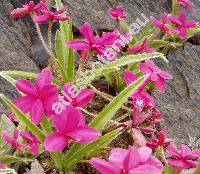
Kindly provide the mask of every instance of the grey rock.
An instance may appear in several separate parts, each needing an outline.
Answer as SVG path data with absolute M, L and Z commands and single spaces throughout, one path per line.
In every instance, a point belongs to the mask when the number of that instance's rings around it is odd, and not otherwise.
M 16 70 L 34 72 L 39 72 L 39 69 L 37 65 L 32 61 L 30 57 L 31 55 L 31 49 L 30 51 L 31 43 L 31 39 L 27 28 L 22 21 L 14 21 L 10 15 L 10 13 L 12 9 L 12 5 L 6 0 L 1 0 L 0 7 L 0 26 L 1 24 L 0 31 L 0 71 L 5 70 Z M 17 95 L 17 93 L 9 83 L 4 80 L 0 79 L 0 92 L 5 94 L 9 97 L 14 99 Z
M 116 25 L 116 22 L 110 16 L 109 18 L 108 12 L 107 12 L 110 7 L 115 7 L 119 5 L 122 5 L 125 9 L 127 13 L 128 17 L 128 24 L 130 25 L 134 22 L 135 22 L 137 18 L 142 19 L 141 17 L 141 13 L 144 13 L 149 19 L 151 15 L 152 16 L 160 16 L 162 12 L 162 10 L 165 11 L 166 4 L 160 0 L 150 0 L 146 1 L 136 0 L 128 0 L 130 1 L 119 0 L 119 3 L 117 3 L 113 0 L 76 0 L 78 1 L 70 0 L 64 0 L 64 3 L 67 5 L 69 14 L 73 17 L 74 25 L 76 27 L 80 27 L 83 23 L 87 21 L 93 26 L 95 30 L 110 30 L 115 29 Z
M 169 127 L 169 133 L 172 139 L 173 137 L 178 144 L 183 143 L 190 144 L 193 146 L 199 146 L 200 138 L 200 85 L 200 46 L 189 44 L 191 43 L 186 43 L 183 47 L 170 51 L 168 55 L 169 64 L 164 64 L 159 62 L 160 66 L 169 72 L 173 75 L 173 80 L 169 80 L 167 84 L 166 94 L 154 93 L 159 108 L 164 114 L 164 124 L 167 124 Z

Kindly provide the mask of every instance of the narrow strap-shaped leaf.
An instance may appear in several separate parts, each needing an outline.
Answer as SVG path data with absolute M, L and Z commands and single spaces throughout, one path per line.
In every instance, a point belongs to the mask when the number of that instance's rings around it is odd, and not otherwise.
M 106 142 L 107 144 L 109 143 L 122 133 L 122 128 L 118 128 L 118 129 L 112 131 L 106 134 L 99 138 L 95 141 L 91 143 L 84 145 L 77 144 L 72 147 L 74 148 L 71 148 L 67 156 L 66 157 L 64 163 L 65 161 L 64 167 L 67 171 L 70 168 L 75 164 L 79 162 L 82 158 L 90 154 L 96 150 L 94 149 L 96 149 L 103 146 Z
M 5 155 L 7 156 L 0 156 L 0 163 L 7 164 L 15 162 L 23 162 L 26 163 L 34 161 L 33 160 L 26 158 L 22 158 L 13 156 L 9 156 Z
M 91 123 L 90 125 L 98 130 L 102 130 L 106 125 L 112 118 L 118 110 L 119 109 L 120 109 L 123 104 L 134 91 L 140 86 L 141 86 L 148 77 L 148 75 L 146 75 L 142 77 L 135 81 L 135 83 L 131 85 L 126 88 L 118 95 L 114 98 L 112 102 L 109 103 Z
M 76 80 L 78 81 L 77 86 L 80 87 L 78 88 L 87 86 L 87 84 L 91 83 L 94 79 L 104 75 L 104 74 L 116 71 L 120 68 L 124 66 L 129 65 L 134 63 L 143 61 L 148 59 L 152 59 L 160 57 L 161 58 L 167 62 L 168 61 L 164 55 L 164 54 L 156 52 L 153 53 L 146 53 L 134 55 L 129 55 L 121 57 L 119 60 L 111 62 L 105 65 L 102 64 L 102 67 L 98 69 L 94 70 L 90 70 L 84 73 L 82 73 L 80 78 Z
M 34 80 L 35 79 L 38 77 L 38 74 L 33 73 L 29 72 L 19 71 L 1 71 L 0 74 L 2 73 L 13 78 L 22 78 Z
M 18 107 L 14 105 L 11 101 L 2 94 L 0 94 L 0 98 L 10 107 L 13 112 L 19 119 L 21 121 L 26 125 L 29 130 L 30 131 L 43 142 L 45 138 L 45 136 L 43 132 L 34 124 L 20 111 Z

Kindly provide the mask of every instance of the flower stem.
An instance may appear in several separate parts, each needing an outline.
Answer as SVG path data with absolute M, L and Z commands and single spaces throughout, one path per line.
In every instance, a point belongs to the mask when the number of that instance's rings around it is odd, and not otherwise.
M 110 95 L 100 91 L 93 86 L 94 85 L 89 84 L 88 87 L 90 87 L 93 91 L 94 89 L 94 92 L 106 100 L 108 100 L 110 103 L 114 98 L 114 97 Z M 122 104 L 122 109 L 123 109 L 129 112 L 130 113 L 132 113 L 132 109 L 129 108 L 123 105 Z
M 35 22 L 32 16 L 31 16 L 35 25 L 36 29 L 37 32 L 40 40 L 45 50 L 49 55 L 49 56 L 53 57 L 53 56 L 46 43 L 45 42 L 43 37 L 39 26 L 37 22 Z
M 53 21 L 51 21 L 49 22 L 48 31 L 48 42 L 50 51 L 53 56 L 53 52 L 52 41 L 52 31 Z

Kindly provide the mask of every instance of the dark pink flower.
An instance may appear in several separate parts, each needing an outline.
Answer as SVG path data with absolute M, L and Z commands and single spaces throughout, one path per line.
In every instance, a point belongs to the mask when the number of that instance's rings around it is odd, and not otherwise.
M 133 46 L 127 50 L 129 51 L 129 52 L 133 54 L 142 53 L 150 53 L 155 51 L 155 49 L 153 48 L 149 48 L 148 45 L 147 39 L 145 39 L 141 45 L 137 46 Z
M 163 169 L 163 166 L 161 162 L 156 158 L 152 156 L 152 150 L 149 148 L 144 146 L 138 149 L 134 147 L 132 147 L 128 150 L 123 149 L 119 148 L 112 149 L 110 157 L 109 157 L 108 161 L 100 159 L 101 158 L 92 158 L 91 163 L 101 174 L 161 174 Z
M 171 75 L 168 73 L 163 71 L 158 67 L 156 66 L 152 60 L 146 60 L 145 62 L 140 64 L 139 66 L 140 70 L 144 73 L 142 74 L 150 74 L 149 79 L 150 81 L 154 82 L 154 83 L 158 89 L 162 92 L 165 92 L 166 84 L 165 80 L 166 81 L 168 79 L 172 79 L 172 75 Z
M 112 44 L 119 36 L 116 30 L 112 32 L 106 33 L 101 37 L 98 36 L 94 36 L 92 27 L 91 27 L 89 23 L 85 22 L 81 28 L 79 29 L 82 34 L 83 34 L 87 41 L 81 40 L 76 40 L 68 42 L 67 45 L 68 47 L 73 49 L 77 51 L 81 51 L 81 58 L 86 60 L 89 58 L 90 54 L 92 51 L 95 52 L 100 55 L 104 55 L 103 54 L 105 50 L 104 46 Z
M 43 118 L 46 114 L 49 115 L 53 113 L 52 108 L 52 106 L 57 99 L 58 89 L 59 88 L 55 85 L 51 85 L 52 76 L 51 71 L 48 69 L 43 69 L 37 80 L 35 85 L 33 85 L 31 81 L 27 80 L 17 80 L 16 85 L 17 89 L 23 93 L 26 94 L 16 100 L 15 99 L 15 103 L 22 111 L 24 113 L 30 112 L 30 117 L 33 123 L 37 125 L 41 122 Z
M 0 164 L 0 169 L 8 168 L 7 167 L 7 165 L 5 164 Z
M 157 18 L 151 17 L 151 19 L 152 23 L 163 32 L 169 35 L 172 35 L 174 33 L 170 27 L 167 23 L 167 14 L 165 11 L 162 15 L 162 19 L 161 22 L 156 19 Z
M 166 134 L 167 136 L 167 127 L 165 127 L 158 133 L 158 137 L 157 140 L 154 136 L 154 133 L 153 135 L 150 142 L 149 140 L 146 144 L 147 147 L 154 148 L 163 147 L 167 147 L 170 143 L 171 142 L 167 139 Z
M 108 11 L 109 15 L 116 19 L 117 20 L 121 19 L 125 19 L 127 16 L 122 6 L 118 6 L 117 8 L 110 8 Z
M 64 21 L 69 20 L 69 17 L 60 15 L 63 14 L 66 10 L 66 8 L 62 8 L 64 9 L 61 9 L 55 12 L 53 12 L 48 9 L 42 10 L 42 14 L 38 15 L 37 14 L 34 18 L 34 21 L 40 24 L 40 23 L 44 23 L 50 21 Z
M 39 150 L 39 144 L 41 143 L 38 138 L 33 135 L 32 135 L 28 132 L 23 131 L 19 134 L 21 135 L 23 139 L 27 141 L 27 144 L 25 145 L 27 149 L 29 149 L 30 152 L 34 155 L 38 154 Z
M 142 107 L 146 107 L 148 105 L 155 106 L 155 104 L 154 100 L 149 93 L 144 90 L 144 88 L 146 85 L 146 83 L 145 83 L 142 85 L 131 95 L 133 107 L 136 104 L 138 104 L 142 106 Z M 133 71 L 127 70 L 124 73 L 124 79 L 127 85 L 131 85 L 132 84 L 137 80 L 137 76 L 136 75 Z
M 36 6 L 33 1 L 31 1 L 27 4 L 25 6 L 24 4 L 22 8 L 18 8 L 13 10 L 11 13 L 12 16 L 16 18 L 24 17 L 25 16 L 32 13 L 39 13 L 40 10 L 46 8 L 47 8 L 46 5 L 46 0 L 41 0 Z
M 176 29 L 175 30 L 179 35 L 180 39 L 182 39 L 186 38 L 187 34 L 187 29 L 191 28 L 195 28 L 197 25 L 197 23 L 195 21 L 191 20 L 186 21 L 186 18 L 187 16 L 185 12 L 181 12 L 180 16 L 179 18 L 175 16 L 171 15 L 168 15 L 168 18 L 172 23 L 176 25 Z
M 21 144 L 18 142 L 19 132 L 17 128 L 15 128 L 13 135 L 13 137 L 12 137 L 8 134 L 6 132 L 2 132 L 2 137 L 3 137 L 6 142 L 7 140 L 7 143 L 11 145 L 13 147 L 20 151 L 24 151 L 25 147 Z
M 173 168 L 181 169 L 196 168 L 198 165 L 198 155 L 192 152 L 192 151 L 188 146 L 183 144 L 180 147 L 180 151 L 172 142 L 171 145 L 166 148 L 168 149 L 166 149 L 169 155 L 169 159 L 167 160 L 169 165 L 175 167 Z
M 102 134 L 93 128 L 91 128 L 85 124 L 84 116 L 83 115 L 81 111 L 74 107 L 70 105 L 66 106 L 64 111 L 59 115 L 52 115 L 52 120 L 54 124 L 57 131 L 57 132 L 50 135 L 45 139 L 44 146 L 46 150 L 54 152 L 55 151 L 60 151 L 67 147 L 69 139 L 70 140 L 72 140 L 76 142 L 84 143 L 88 143 L 95 140 L 96 139 Z
M 76 90 L 72 84 L 73 83 L 68 83 L 62 88 L 63 92 L 62 93 L 64 98 L 67 102 L 69 102 L 75 107 L 86 107 L 89 102 L 91 102 L 94 96 L 94 94 L 93 90 L 89 89 L 82 89 L 79 91 Z M 63 94 L 64 91 L 65 94 Z
M 190 11 L 192 9 L 193 5 L 192 1 L 191 3 L 190 0 L 178 0 L 178 4 L 181 6 L 188 8 Z

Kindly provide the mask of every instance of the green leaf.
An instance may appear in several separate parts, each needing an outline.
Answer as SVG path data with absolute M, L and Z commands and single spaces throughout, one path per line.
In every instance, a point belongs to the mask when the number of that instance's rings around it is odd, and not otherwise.
M 1 70 L 0 75 L 1 73 L 11 77 L 14 78 L 23 78 L 33 80 L 37 78 L 38 76 L 38 74 L 33 73 L 29 72 L 19 71 L 2 71 Z
M 121 57 L 120 59 L 109 63 L 105 65 L 103 64 L 101 68 L 93 70 L 91 70 L 81 74 L 81 77 L 76 80 L 79 82 L 83 82 L 83 84 L 81 83 L 77 83 L 77 87 L 78 85 L 80 89 L 80 85 L 78 84 L 82 84 L 82 88 L 83 87 L 87 86 L 87 84 L 91 83 L 93 80 L 99 77 L 104 75 L 105 73 L 110 72 L 108 73 L 113 72 L 124 66 L 129 65 L 134 63 L 143 61 L 149 59 L 157 58 L 159 57 L 167 61 L 166 57 L 161 53 L 156 52 L 154 53 L 146 53 L 134 55 L 129 55 Z
M 177 0 L 173 0 L 172 13 L 172 14 L 176 16 L 178 13 L 178 5 Z
M 74 56 L 74 51 L 66 46 L 66 43 L 69 41 L 73 40 L 72 20 L 71 18 L 70 18 L 68 22 L 64 21 L 60 21 L 60 29 L 57 31 L 56 36 L 56 53 L 58 57 L 59 67 L 61 72 L 63 76 L 63 80 L 66 82 L 73 82 L 74 80 L 75 63 Z M 58 10 L 64 7 L 61 1 L 60 0 L 56 0 L 56 5 Z M 65 15 L 67 14 L 62 14 Z M 67 80 L 66 78 L 67 76 Z
M 106 125 L 112 118 L 115 114 L 121 107 L 132 93 L 145 81 L 148 77 L 148 75 L 144 75 L 146 76 L 141 77 L 135 81 L 135 83 L 131 85 L 126 88 L 116 97 L 106 106 L 96 118 L 92 121 L 90 125 L 98 130 L 102 130 Z
M 45 138 L 45 136 L 41 130 L 27 118 L 27 116 L 22 113 L 17 106 L 16 106 L 7 98 L 2 94 L 0 94 L 0 98 L 10 107 L 13 112 L 19 119 L 21 121 L 26 125 L 29 130 L 30 131 L 43 142 Z
M 114 130 L 104 135 L 95 141 L 85 145 L 75 144 L 69 151 L 65 159 L 64 166 L 64 167 L 66 170 L 70 169 L 73 165 L 77 163 L 84 157 L 92 153 L 98 148 L 104 146 L 104 144 L 108 144 L 118 136 L 122 133 L 122 128 L 120 128 L 115 130 Z
M 34 161 L 33 160 L 26 158 L 17 157 L 13 156 L 0 156 L 0 163 L 7 164 L 13 163 L 16 162 L 21 162 L 26 163 Z
M 0 72 L 0 76 L 2 77 L 9 82 L 10 82 L 14 87 L 16 82 L 15 79 L 12 78 L 8 75 L 2 72 Z
M 164 168 L 164 172 L 163 170 L 164 174 L 174 174 L 174 168 L 173 168 L 170 166 L 165 166 Z

